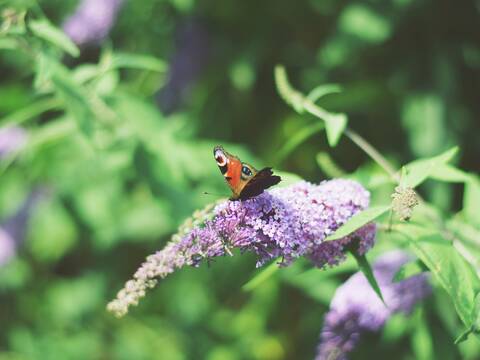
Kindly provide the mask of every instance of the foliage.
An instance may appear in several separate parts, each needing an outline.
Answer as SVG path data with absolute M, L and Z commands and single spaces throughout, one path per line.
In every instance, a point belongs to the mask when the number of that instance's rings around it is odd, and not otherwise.
M 402 267 L 394 277 L 398 281 L 424 271 L 431 274 L 434 294 L 410 316 L 392 316 L 381 333 L 363 341 L 353 358 L 451 358 L 474 359 L 480 357 L 479 327 L 480 259 L 480 196 L 477 79 L 480 51 L 475 37 L 479 17 L 474 0 L 460 3 L 395 1 L 390 3 L 319 0 L 301 2 L 205 2 L 172 0 L 125 2 L 109 38 L 100 44 L 78 47 L 61 29 L 66 17 L 74 11 L 76 1 L 0 0 L 0 128 L 20 127 L 26 131 L 26 143 L 0 158 L 0 221 L 6 225 L 35 188 L 45 189 L 46 195 L 31 212 L 23 242 L 17 243 L 17 255 L 0 269 L 0 324 L 0 359 L 269 359 L 313 359 L 324 315 L 336 288 L 360 266 L 374 287 L 376 283 L 368 263 L 390 248 L 406 249 L 416 258 Z M 371 221 L 378 222 L 378 242 L 366 258 L 350 257 L 335 269 L 317 270 L 302 259 L 281 270 L 273 264 L 255 271 L 255 258 L 247 255 L 219 259 L 198 269 L 185 269 L 164 281 L 127 317 L 118 321 L 105 311 L 106 304 L 151 251 L 161 249 L 185 218 L 215 199 L 203 192 L 229 195 L 212 157 L 212 147 L 219 143 L 255 166 L 274 165 L 288 184 L 300 178 L 315 182 L 338 174 L 361 182 L 372 193 L 372 207 L 357 215 L 330 236 L 331 240 L 347 235 Z M 391 194 L 410 188 L 419 201 L 406 222 L 393 212 Z

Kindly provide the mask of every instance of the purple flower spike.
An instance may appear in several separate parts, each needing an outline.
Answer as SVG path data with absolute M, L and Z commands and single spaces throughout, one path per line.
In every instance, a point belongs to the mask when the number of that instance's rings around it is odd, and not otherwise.
M 11 237 L 9 233 L 0 228 L 0 268 L 4 266 L 15 254 L 16 245 L 15 240 Z
M 163 278 L 173 271 L 186 265 L 198 266 L 201 261 L 224 255 L 232 255 L 231 249 L 235 248 L 256 253 L 259 258 L 257 267 L 271 260 L 280 258 L 280 265 L 287 266 L 295 259 L 301 256 L 307 256 L 317 267 L 334 266 L 344 259 L 346 247 L 354 241 L 359 253 L 363 254 L 373 246 L 376 228 L 374 224 L 369 224 L 343 239 L 335 241 L 324 242 L 325 238 L 332 233 L 356 213 L 366 208 L 369 203 L 369 193 L 359 184 L 353 181 L 337 179 L 316 185 L 302 181 L 290 186 L 269 191 L 247 201 L 222 201 L 211 212 L 211 208 L 195 214 L 164 249 L 150 256 L 112 302 L 108 305 L 108 309 L 118 316 L 125 315 L 130 305 L 136 305 L 147 289 L 154 286 L 157 278 Z
M 408 315 L 413 309 L 415 304 L 430 294 L 431 288 L 429 284 L 427 274 L 420 274 L 396 283 L 391 282 L 393 277 L 400 267 L 412 259 L 403 251 L 392 251 L 381 256 L 373 266 L 375 276 L 380 286 L 387 308 L 381 301 L 371 287 L 362 273 L 358 272 L 348 279 L 342 286 L 338 288 L 331 302 L 330 309 L 325 318 L 316 360 L 334 360 L 347 359 L 347 354 L 353 350 L 359 341 L 361 334 L 367 332 L 375 332 L 380 330 L 391 315 L 401 312 Z
M 82 0 L 76 10 L 74 14 L 69 17 L 64 24 L 63 28 L 65 32 L 77 45 L 82 46 L 89 44 L 98 44 L 107 36 L 114 24 L 118 12 L 122 4 L 123 0 Z
M 27 133 L 22 127 L 13 126 L 9 127 L 0 128 L 0 159 L 1 159 L 19 150 L 26 144 L 27 140 Z

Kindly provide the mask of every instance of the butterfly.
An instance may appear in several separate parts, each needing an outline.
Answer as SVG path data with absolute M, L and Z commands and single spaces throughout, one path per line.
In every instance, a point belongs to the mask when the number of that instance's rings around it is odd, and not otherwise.
M 256 170 L 252 165 L 242 162 L 239 158 L 226 152 L 222 146 L 216 146 L 213 151 L 216 162 L 221 172 L 224 176 L 232 192 L 232 196 L 229 200 L 245 200 L 257 196 L 262 193 L 268 188 L 279 183 L 281 181 L 281 177 L 273 174 L 272 170 L 269 166 L 260 170 Z

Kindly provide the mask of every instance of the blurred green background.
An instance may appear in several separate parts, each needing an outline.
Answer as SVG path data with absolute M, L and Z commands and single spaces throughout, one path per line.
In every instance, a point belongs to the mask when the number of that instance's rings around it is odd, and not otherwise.
M 337 272 L 310 271 L 303 261 L 283 270 L 249 293 L 240 288 L 257 273 L 254 256 L 245 255 L 219 259 L 198 269 L 185 269 L 166 279 L 123 319 L 114 319 L 104 308 L 149 253 L 162 248 L 178 225 L 195 210 L 216 199 L 203 191 L 229 195 L 212 156 L 213 145 L 220 144 L 258 167 L 266 164 L 316 183 L 335 174 L 331 161 L 346 173 L 355 172 L 365 183 L 381 172 L 364 153 L 345 137 L 332 149 L 312 116 L 297 114 L 280 99 L 274 86 L 273 67 L 284 63 L 294 86 L 306 92 L 321 84 L 340 83 L 343 92 L 322 97 L 318 103 L 330 111 L 348 113 L 350 127 L 360 133 L 397 166 L 419 157 L 430 157 L 459 144 L 458 166 L 472 173 L 480 171 L 480 101 L 480 3 L 476 1 L 397 0 L 386 2 L 375 0 L 236 1 L 164 0 L 123 1 L 107 35 L 81 45 L 79 57 L 66 45 L 67 54 L 41 36 L 44 17 L 61 29 L 79 3 L 71 0 L 0 1 L 3 25 L 0 35 L 0 128 L 15 124 L 26 130 L 26 146 L 0 160 L 0 221 L 26 230 L 17 236 L 15 254 L 0 270 L 0 359 L 266 359 L 313 359 L 323 317 L 335 288 L 355 269 L 350 262 Z M 389 322 L 384 332 L 367 339 L 352 358 L 389 357 L 393 359 L 434 358 L 451 359 L 480 358 L 480 345 L 474 338 L 458 347 L 452 344 L 461 327 L 444 293 L 439 292 L 409 319 L 399 315 Z M 419 191 L 445 213 L 454 213 L 462 207 L 463 186 L 428 182 Z M 35 206 L 20 208 L 32 193 L 42 193 Z M 87 16 L 79 29 L 96 29 Z M 24 10 L 27 23 L 37 21 L 37 26 L 22 27 Z M 378 192 L 376 197 L 388 199 L 388 192 Z M 103 14 L 98 7 L 92 14 Z

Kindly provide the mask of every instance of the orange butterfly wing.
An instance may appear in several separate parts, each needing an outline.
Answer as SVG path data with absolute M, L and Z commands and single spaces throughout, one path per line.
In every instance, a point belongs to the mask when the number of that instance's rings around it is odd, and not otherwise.
M 228 169 L 224 176 L 232 191 L 235 195 L 239 195 L 245 185 L 242 181 L 241 176 L 242 164 L 239 159 L 235 157 L 231 157 L 229 160 Z

